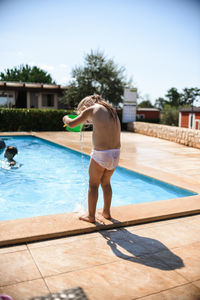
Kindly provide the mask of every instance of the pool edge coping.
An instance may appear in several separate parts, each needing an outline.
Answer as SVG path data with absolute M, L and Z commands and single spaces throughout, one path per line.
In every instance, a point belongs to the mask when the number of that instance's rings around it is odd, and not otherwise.
M 200 214 L 200 195 L 171 199 L 168 200 L 127 205 L 116 207 L 112 207 L 111 212 L 112 216 L 112 220 L 107 220 L 103 218 L 100 223 L 98 216 L 96 224 L 80 221 L 76 213 L 66 213 L 20 219 L 4 221 L 0 221 L 0 247 L 4 246 L 8 246 L 26 243 L 42 241 L 54 238 L 58 238 L 86 233 L 132 225 L 142 224 L 157 221 L 166 220 L 179 217 Z

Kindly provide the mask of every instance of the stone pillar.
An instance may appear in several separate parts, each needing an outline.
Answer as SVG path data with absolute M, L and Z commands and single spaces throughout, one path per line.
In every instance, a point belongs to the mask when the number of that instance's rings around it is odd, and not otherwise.
M 57 94 L 54 94 L 54 108 L 57 109 L 58 109 L 58 98 Z
M 38 93 L 38 108 L 41 109 L 42 107 L 42 93 Z
M 30 92 L 27 91 L 27 109 L 31 108 L 30 107 Z

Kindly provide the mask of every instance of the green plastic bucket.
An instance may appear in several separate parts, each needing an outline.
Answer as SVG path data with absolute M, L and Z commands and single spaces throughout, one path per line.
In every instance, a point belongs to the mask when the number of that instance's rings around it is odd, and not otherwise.
M 73 128 L 71 128 L 68 126 L 65 127 L 67 131 L 74 132 L 80 132 L 82 130 L 83 124 L 79 124 L 79 125 Z M 69 118 L 73 119 L 77 117 L 77 115 L 68 115 Z

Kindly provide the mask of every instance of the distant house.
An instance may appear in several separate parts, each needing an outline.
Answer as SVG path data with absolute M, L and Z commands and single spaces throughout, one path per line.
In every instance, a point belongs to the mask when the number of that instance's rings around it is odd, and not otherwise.
M 6 107 L 10 108 L 14 107 L 19 108 L 52 108 L 56 109 L 59 108 L 59 104 L 58 99 L 68 87 L 63 87 L 59 85 L 51 84 L 32 83 L 14 82 L 4 82 L 0 81 L 0 107 Z
M 182 108 L 179 112 L 179 127 L 195 129 L 199 129 L 200 131 L 200 107 L 190 107 L 186 108 Z
M 160 110 L 155 108 L 137 108 L 136 117 L 137 121 L 144 121 L 148 122 L 157 123 L 160 121 Z

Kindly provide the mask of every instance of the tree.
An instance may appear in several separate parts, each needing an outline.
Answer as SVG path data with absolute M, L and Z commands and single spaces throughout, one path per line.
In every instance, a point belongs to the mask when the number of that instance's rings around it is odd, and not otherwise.
M 167 102 L 167 100 L 161 97 L 157 98 L 159 99 L 156 99 L 155 103 L 155 107 L 161 110 L 165 107 L 164 106 Z
M 41 69 L 36 66 L 30 67 L 30 66 L 26 64 L 27 65 L 20 65 L 19 67 L 15 67 L 12 69 L 7 69 L 3 72 L 0 73 L 0 80 L 2 81 L 28 82 L 40 83 L 55 84 L 50 74 L 49 74 L 45 71 Z
M 183 90 L 182 99 L 182 103 L 186 105 L 187 104 L 191 105 L 191 104 L 193 105 L 195 101 L 197 101 L 199 99 L 200 95 L 200 89 L 196 87 L 194 88 L 184 88 Z
M 99 94 L 106 100 L 112 104 L 116 107 L 122 102 L 122 98 L 124 91 L 124 87 L 131 83 L 125 79 L 124 73 L 125 69 L 116 65 L 112 59 L 107 59 L 102 52 L 96 51 L 91 51 L 91 53 L 86 55 L 84 61 L 84 66 L 80 66 L 76 67 L 72 70 L 72 77 L 74 79 L 70 82 L 69 87 L 61 101 L 71 106 L 72 107 L 76 107 L 80 100 L 87 96 L 95 93 Z
M 153 108 L 154 107 L 151 102 L 150 100 L 144 100 L 138 104 L 138 107 L 143 108 Z
M 169 89 L 166 95 L 165 95 L 168 100 L 167 99 L 168 104 L 177 108 L 182 104 L 182 94 L 178 92 L 178 90 L 177 89 L 173 87 L 174 88 Z

